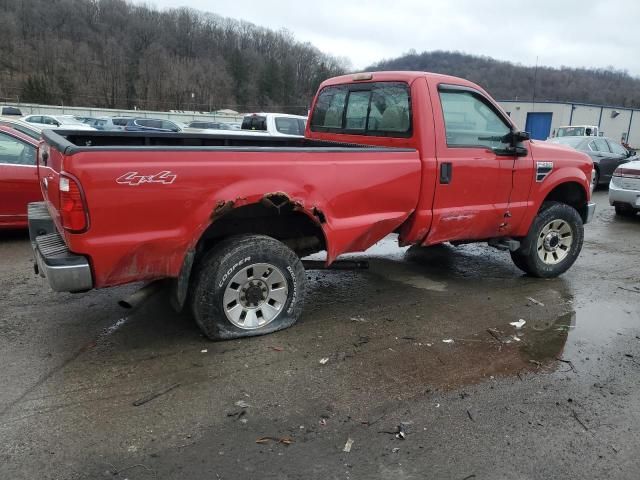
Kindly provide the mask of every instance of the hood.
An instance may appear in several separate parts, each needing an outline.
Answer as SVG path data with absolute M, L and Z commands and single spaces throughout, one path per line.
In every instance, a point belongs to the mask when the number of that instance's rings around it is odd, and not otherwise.
M 566 163 L 570 163 L 579 168 L 590 171 L 593 167 L 592 159 L 585 153 L 579 151 L 569 146 L 561 144 L 557 144 L 541 141 L 531 140 L 529 143 L 532 156 L 535 161 L 549 161 Z

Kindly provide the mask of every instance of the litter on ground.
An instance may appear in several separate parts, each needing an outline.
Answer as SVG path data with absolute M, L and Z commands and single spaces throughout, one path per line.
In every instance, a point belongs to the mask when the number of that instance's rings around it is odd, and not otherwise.
M 349 453 L 354 442 L 354 440 L 350 438 L 348 438 L 343 449 L 343 452 Z
M 518 329 L 522 328 L 526 323 L 527 322 L 523 319 L 519 319 L 518 321 L 510 322 L 510 325 L 513 326 Z

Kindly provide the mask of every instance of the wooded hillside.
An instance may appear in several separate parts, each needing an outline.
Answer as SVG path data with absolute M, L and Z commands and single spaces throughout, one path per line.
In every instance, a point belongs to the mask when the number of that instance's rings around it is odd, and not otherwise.
M 326 78 L 343 72 L 343 67 L 338 59 L 325 55 L 310 44 L 297 41 L 288 32 L 277 32 L 245 22 L 227 19 L 189 9 L 159 10 L 119 0 L 0 0 L 0 100 L 114 108 L 199 110 L 206 111 L 227 108 L 243 111 L 269 109 L 293 113 L 305 113 L 318 84 Z
M 640 107 L 640 79 L 632 77 L 623 71 L 613 69 L 586 69 L 538 67 L 537 75 L 534 68 L 496 60 L 488 57 L 481 57 L 454 52 L 440 51 L 418 53 L 413 51 L 398 58 L 384 61 L 370 67 L 369 70 L 408 70 L 427 71 L 463 77 L 481 85 L 496 98 L 502 100 L 532 100 L 534 91 L 534 76 L 535 78 L 535 100 L 546 100 L 569 101 L 631 107 Z

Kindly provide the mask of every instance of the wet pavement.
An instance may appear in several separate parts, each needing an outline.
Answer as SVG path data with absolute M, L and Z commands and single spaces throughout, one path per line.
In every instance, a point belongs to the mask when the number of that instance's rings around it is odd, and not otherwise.
M 512 264 L 508 255 L 482 245 L 399 249 L 391 236 L 358 257 L 370 260 L 369 271 L 309 271 L 305 315 L 294 328 L 262 337 L 218 343 L 208 342 L 187 315 L 173 314 L 164 295 L 158 294 L 133 313 L 120 308 L 116 301 L 136 289 L 136 285 L 75 295 L 53 293 L 32 273 L 28 239 L 22 234 L 0 234 L 0 439 L 0 479 L 79 479 L 89 478 L 168 479 L 331 478 L 458 479 L 638 478 L 640 462 L 640 218 L 617 219 L 603 192 L 597 192 L 598 212 L 593 224 L 587 225 L 583 253 L 574 267 L 559 279 L 543 280 L 524 277 Z

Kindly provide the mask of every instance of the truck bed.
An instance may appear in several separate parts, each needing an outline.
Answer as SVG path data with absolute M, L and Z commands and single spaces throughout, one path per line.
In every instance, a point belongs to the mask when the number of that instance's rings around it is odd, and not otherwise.
M 126 132 L 99 131 L 93 132 L 58 130 L 43 130 L 43 137 L 49 145 L 54 147 L 63 154 L 70 155 L 81 151 L 112 150 L 149 149 L 172 150 L 176 149 L 193 151 L 202 150 L 238 150 L 243 151 L 279 149 L 287 151 L 312 150 L 316 152 L 320 150 L 337 151 L 364 149 L 368 151 L 393 150 L 411 151 L 411 149 L 399 149 L 391 147 L 379 147 L 368 145 L 301 138 L 272 137 L 260 136 L 250 134 L 242 135 L 209 135 L 200 133 Z
M 129 132 L 90 132 L 45 130 L 38 169 L 45 200 L 57 229 L 71 253 L 90 258 L 94 287 L 98 288 L 141 280 L 176 277 L 188 252 L 194 249 L 202 237 L 221 225 L 234 225 L 246 218 L 272 226 L 282 225 L 287 236 L 293 237 L 313 227 L 318 250 L 326 249 L 328 263 L 344 252 L 364 250 L 402 224 L 414 210 L 419 197 L 421 178 L 421 163 L 417 150 L 406 148 L 378 147 L 321 140 L 254 136 Z M 77 204 L 85 210 L 86 227 L 66 231 L 61 220 L 60 195 L 61 176 L 77 185 Z

